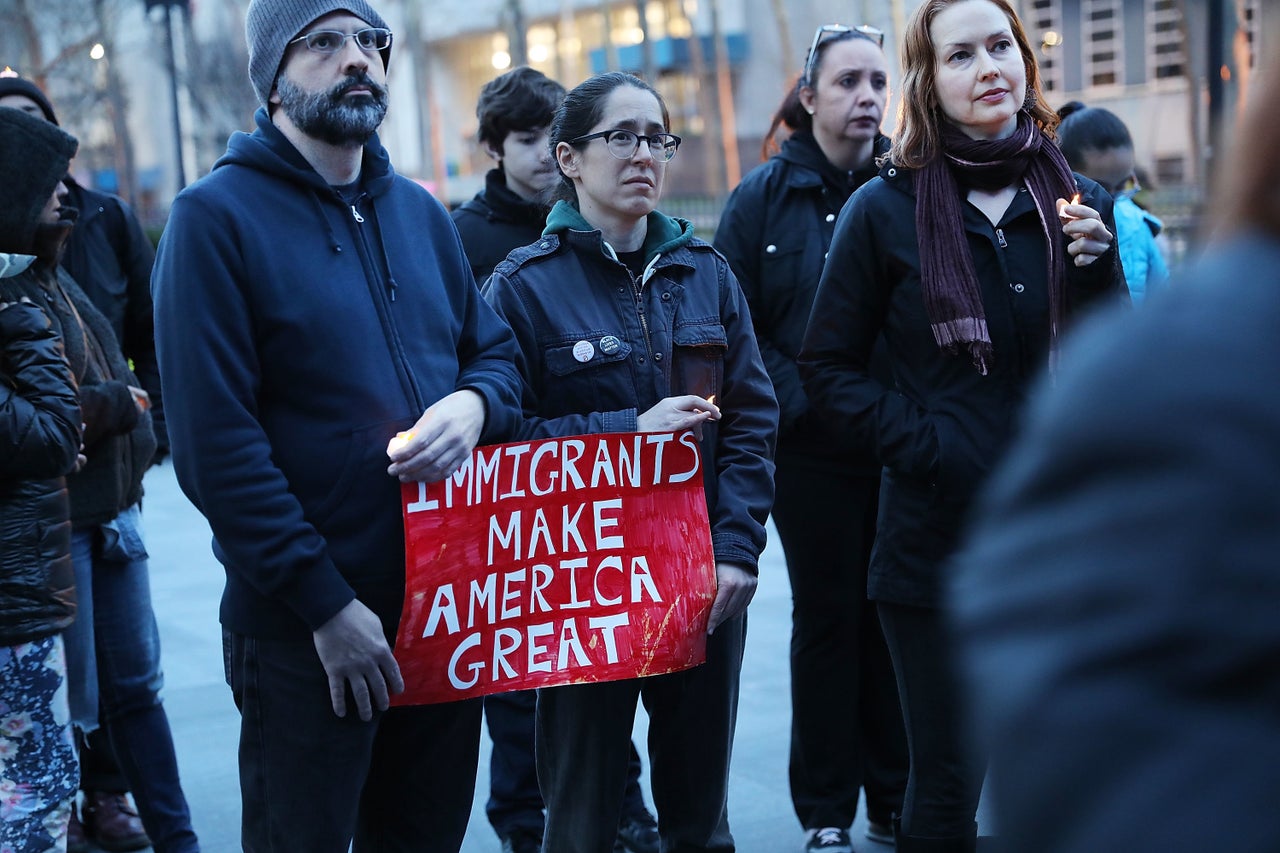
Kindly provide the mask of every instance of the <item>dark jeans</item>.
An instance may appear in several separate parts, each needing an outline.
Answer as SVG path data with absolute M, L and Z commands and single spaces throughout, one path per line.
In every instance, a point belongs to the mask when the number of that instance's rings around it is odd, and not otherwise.
M 310 637 L 296 640 L 264 640 L 223 632 L 228 680 L 242 718 L 239 757 L 242 803 L 242 844 L 248 853 L 345 853 L 354 838 L 354 852 L 411 851 L 415 853 L 456 853 L 461 847 L 471 808 L 478 759 L 481 700 L 395 708 L 362 722 L 349 699 L 347 717 L 337 718 L 331 707 L 327 678 Z
M 556 853 L 609 853 L 613 850 L 623 800 L 637 697 L 643 701 L 650 720 L 648 740 L 652 789 L 664 853 L 735 850 L 727 819 L 728 775 L 736 718 L 746 619 L 745 614 L 720 626 L 707 642 L 707 663 L 679 672 L 631 680 L 562 686 L 539 690 L 536 730 L 538 776 L 548 811 L 544 850 Z
M 897 676 L 910 753 L 910 773 L 903 807 L 901 829 L 909 837 L 947 839 L 973 837 L 975 818 L 985 772 L 985 759 L 977 755 L 968 733 L 963 698 L 950 632 L 946 628 L 943 610 L 879 602 L 878 610 Z
M 792 591 L 791 678 L 792 713 L 789 776 L 794 809 L 804 828 L 850 827 L 855 819 L 860 788 L 865 788 L 868 820 L 886 825 L 901 808 L 907 780 L 907 745 L 894 672 L 874 604 L 867 599 L 867 572 L 875 531 L 880 475 L 859 474 L 833 466 L 829 460 L 780 448 L 776 458 L 774 520 L 785 553 Z
M 171 731 L 159 693 L 164 682 L 160 666 L 160 639 L 151 604 L 147 555 L 141 536 L 139 510 L 135 506 L 121 513 L 110 525 L 74 529 L 71 548 L 81 603 L 91 597 L 92 605 L 81 612 L 77 621 L 84 618 L 75 650 L 68 640 L 68 656 L 85 654 L 84 643 L 95 652 L 96 700 L 101 706 L 101 723 L 109 735 L 112 750 L 136 802 L 143 825 L 157 853 L 189 852 L 199 850 L 179 776 Z
M 518 829 L 533 831 L 541 835 L 545 827 L 544 806 L 538 783 L 534 751 L 536 691 L 528 690 L 489 695 L 484 698 L 484 712 L 492 742 L 490 773 L 490 795 L 486 804 L 486 813 L 491 824 L 500 837 L 505 837 Z M 635 815 L 646 809 L 639 781 L 641 770 L 640 757 L 633 742 L 622 814 Z

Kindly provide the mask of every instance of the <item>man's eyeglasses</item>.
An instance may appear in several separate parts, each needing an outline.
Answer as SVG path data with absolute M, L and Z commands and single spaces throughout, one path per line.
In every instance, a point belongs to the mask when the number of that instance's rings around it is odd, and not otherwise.
M 329 30 L 320 30 L 305 34 L 290 41 L 289 45 L 303 40 L 309 50 L 323 54 L 331 54 L 339 52 L 344 46 L 347 39 L 354 39 L 359 49 L 370 53 L 383 50 L 390 46 L 392 39 L 391 30 L 384 28 L 365 28 L 352 33 Z
M 818 49 L 828 36 L 844 37 L 847 33 L 856 38 L 862 38 L 872 41 L 882 48 L 885 36 L 882 30 L 865 24 L 854 27 L 837 24 L 827 24 L 819 26 L 816 30 L 808 53 L 806 57 L 801 83 L 805 86 L 812 86 L 811 78 L 817 58 Z
M 603 138 L 610 153 L 617 159 L 629 159 L 635 155 L 642 140 L 646 143 L 653 158 L 661 162 L 670 161 L 675 155 L 682 140 L 680 136 L 667 133 L 658 133 L 647 135 L 640 135 L 626 129 L 611 129 L 575 138 L 568 143 L 572 146 L 598 138 Z

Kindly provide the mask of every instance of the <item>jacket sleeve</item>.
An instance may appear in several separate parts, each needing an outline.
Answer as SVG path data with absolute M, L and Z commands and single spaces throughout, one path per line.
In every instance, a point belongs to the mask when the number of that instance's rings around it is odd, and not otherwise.
M 184 195 L 175 200 L 160 247 L 153 276 L 158 361 L 168 396 L 168 424 L 175 471 L 185 493 L 208 520 L 228 572 L 236 572 L 261 593 L 283 602 L 315 630 L 356 597 L 334 564 L 325 540 L 305 518 L 302 507 L 273 458 L 269 438 L 259 422 L 257 396 L 261 374 L 249 296 L 254 276 L 243 266 L 232 213 L 199 197 Z
M 137 405 L 126 383 L 118 380 L 108 380 L 101 382 L 81 385 L 80 390 L 80 400 L 85 427 L 84 442 L 86 450 L 91 451 L 103 438 L 128 434 L 137 426 L 140 415 Z
M 485 282 L 483 294 L 496 313 L 512 328 L 516 344 L 515 367 L 519 375 L 521 419 L 511 440 L 528 440 L 561 436 L 633 431 L 637 429 L 637 410 L 633 408 L 620 411 L 565 415 L 549 419 L 538 415 L 538 404 L 547 380 L 542 371 L 543 358 L 529 310 L 518 285 L 501 272 L 501 265 Z
M 1111 244 L 1107 251 L 1093 262 L 1083 267 L 1077 267 L 1068 254 L 1066 271 L 1069 309 L 1075 314 L 1104 305 L 1117 303 L 1130 304 L 1129 292 L 1120 259 L 1118 231 L 1114 214 L 1114 203 L 1111 196 L 1092 180 L 1076 174 L 1077 185 L 1081 192 L 1083 202 L 1098 211 L 1104 223 L 1113 236 Z
M 463 282 L 465 304 L 462 333 L 456 343 L 459 365 L 459 376 L 455 388 L 473 390 L 484 398 L 486 406 L 486 422 L 480 438 L 481 443 L 498 443 L 513 439 L 520 422 L 521 382 L 515 365 L 516 343 L 509 325 L 485 300 L 476 284 L 460 240 L 458 244 L 458 268 L 455 280 Z
M 155 350 L 154 313 L 150 285 L 154 254 L 151 244 L 134 214 L 124 202 L 118 200 L 115 246 L 121 267 L 127 279 L 127 298 L 122 351 L 132 362 L 135 375 L 150 398 L 150 412 L 158 446 L 157 458 L 167 454 L 168 444 L 159 371 Z
M 759 253 L 764 243 L 764 224 L 768 217 L 771 200 L 766 192 L 767 184 L 762 180 L 738 185 L 730 196 L 722 213 L 713 241 L 715 246 L 728 260 L 748 304 L 754 311 L 754 332 L 759 352 L 773 386 L 780 409 L 781 422 L 784 429 L 798 420 L 808 407 L 797 362 L 773 345 L 773 330 L 763 309 L 763 289 L 768 285 L 762 279 Z
M 17 303 L 0 310 L 0 345 L 3 355 L 0 365 L 0 477 L 4 480 L 53 478 L 71 472 L 79 450 L 81 417 L 76 387 L 58 337 L 46 315 L 34 305 Z
M 772 506 L 774 494 L 774 453 L 778 428 L 778 403 L 756 343 L 756 338 L 745 296 L 727 263 L 716 258 L 722 323 L 727 337 L 722 394 L 718 400 L 723 418 L 714 426 L 716 481 L 714 505 L 709 508 L 713 548 L 717 562 L 730 562 L 758 573 L 758 560 L 766 541 L 765 522 Z
M 873 377 L 870 367 L 872 351 L 884 325 L 897 278 L 878 247 L 880 241 L 875 224 L 876 217 L 867 191 L 874 183 L 857 192 L 842 210 L 815 298 L 799 360 L 805 387 L 815 413 L 827 421 L 832 433 L 848 435 L 850 442 L 871 450 L 882 465 L 925 482 L 936 477 L 938 450 L 937 432 L 928 412 L 895 389 L 887 388 Z

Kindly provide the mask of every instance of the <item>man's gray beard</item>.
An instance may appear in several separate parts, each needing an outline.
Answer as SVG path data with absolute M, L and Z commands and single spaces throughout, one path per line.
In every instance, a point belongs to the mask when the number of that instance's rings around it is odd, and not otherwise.
M 387 89 L 367 78 L 357 81 L 350 77 L 326 91 L 309 93 L 282 75 L 277 82 L 277 91 L 281 100 L 280 106 L 293 124 L 306 135 L 335 146 L 364 145 L 383 122 L 387 109 Z M 372 95 L 351 100 L 344 97 L 345 90 L 356 84 L 367 86 Z

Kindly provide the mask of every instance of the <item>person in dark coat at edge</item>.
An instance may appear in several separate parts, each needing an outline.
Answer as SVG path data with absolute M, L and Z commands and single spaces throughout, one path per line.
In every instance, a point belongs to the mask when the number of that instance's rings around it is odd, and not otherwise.
M 140 520 L 143 478 L 156 449 L 148 395 L 129 366 L 108 320 L 60 265 L 52 276 L 24 285 L 24 294 L 45 309 L 61 336 L 79 389 L 83 414 L 86 465 L 68 478 L 72 528 L 71 551 L 79 603 L 76 619 L 64 634 L 72 721 L 82 734 L 103 726 L 134 798 L 146 835 L 156 853 L 190 853 L 199 849 L 179 775 L 176 755 L 161 693 L 163 685 L 160 639 L 150 599 L 148 558 Z M 72 231 L 78 212 L 68 205 L 61 208 L 63 238 Z
M 76 225 L 66 243 L 61 264 L 110 323 L 112 329 L 139 382 L 148 395 L 157 448 L 151 463 L 156 464 L 168 454 L 155 345 L 150 276 L 155 252 L 128 205 L 118 197 L 81 186 L 70 173 L 63 180 L 69 191 L 67 204 L 78 211 Z M 105 727 L 80 726 L 80 730 L 90 729 L 80 746 L 82 806 L 72 811 L 68 834 L 68 853 L 84 853 L 90 849 L 90 838 L 106 849 L 116 851 L 138 850 L 152 845 L 128 793 L 128 782 L 115 759 Z M 31 81 L 7 70 L 0 73 L 0 106 L 16 108 L 54 124 L 59 123 L 49 98 Z M 97 709 L 80 709 L 73 701 L 73 715 L 97 717 Z
M 978 733 L 991 750 L 990 806 L 1009 851 L 1056 853 L 1218 851 L 1228 853 L 1280 850 L 1280 619 L 1280 439 L 1280 159 L 1280 62 L 1260 68 L 1205 219 L 1213 238 L 1196 262 L 1174 277 L 1171 289 L 1136 312 L 1115 312 L 1073 336 L 1055 383 L 1040 383 L 1021 436 L 990 484 L 954 570 L 955 632 Z
M 895 678 L 874 605 L 867 597 L 867 574 L 877 515 L 880 465 L 867 451 L 847 442 L 809 407 L 796 361 L 839 212 L 853 191 L 877 175 L 876 158 L 887 153 L 890 142 L 879 130 L 889 97 L 889 77 L 881 30 L 825 24 L 817 29 L 802 72 L 773 119 L 764 148 L 766 155 L 781 124 L 792 131 L 777 153 L 746 176 L 729 197 L 713 242 L 729 261 L 750 304 L 756 336 L 782 410 L 772 515 L 784 548 L 792 590 L 790 790 L 796 814 L 806 832 L 806 850 L 847 853 L 861 789 L 866 793 L 869 838 L 891 843 L 891 817 L 900 811 L 907 773 L 907 749 Z
M 69 500 L 64 478 L 78 463 L 82 421 L 78 393 L 61 341 L 48 316 L 15 286 L 20 279 L 38 282 L 52 275 L 58 244 L 66 232 L 59 227 L 61 205 L 68 192 L 60 183 L 77 148 L 77 140 L 59 129 L 14 110 L 0 110 L 0 702 L 5 720 L 3 773 L 6 784 L 5 807 L 0 813 L 0 847 L 20 853 L 65 849 L 67 828 L 76 791 L 78 769 L 68 702 L 62 633 L 75 616 L 74 572 L 71 565 Z
M 616 72 L 593 76 L 568 93 L 551 128 L 551 141 L 563 180 L 542 240 L 512 252 L 486 281 L 484 295 L 514 327 L 524 388 L 521 439 L 615 432 L 678 432 L 689 428 L 698 432 L 716 578 L 704 664 L 681 671 L 646 677 L 544 688 L 539 691 L 536 724 L 538 777 L 547 806 L 546 853 L 606 853 L 615 846 L 637 703 L 647 707 L 651 781 L 662 849 L 686 853 L 735 850 L 728 820 L 728 781 L 748 604 L 753 596 L 773 491 L 773 453 L 777 423 L 777 403 L 757 349 L 746 302 L 727 263 L 709 244 L 694 237 L 691 224 L 657 212 L 668 161 L 676 154 L 681 138 L 668 132 L 669 114 L 656 89 L 632 75 Z
M 550 192 L 561 180 L 549 144 L 549 127 L 566 91 L 562 85 L 529 66 L 519 66 L 486 83 L 477 102 L 478 141 L 498 165 L 486 174 L 484 189 L 451 213 L 478 284 L 483 284 L 496 265 L 512 250 L 531 243 L 540 238 L 550 206 Z M 492 743 L 490 762 L 490 792 L 485 813 L 503 844 L 503 853 L 539 853 L 545 824 L 544 805 L 537 779 L 534 746 L 535 690 L 488 695 L 483 699 L 485 716 Z M 616 849 L 644 853 L 659 853 L 656 820 L 646 807 L 640 783 L 641 761 L 634 742 Z
M 376 132 L 388 110 L 387 67 L 394 39 L 383 18 L 364 0 L 252 0 L 245 15 L 250 80 L 260 103 L 253 133 L 235 133 L 211 172 L 178 195 L 159 248 L 153 277 L 158 353 L 168 400 L 172 457 L 180 486 L 209 522 L 227 581 L 220 608 L 228 681 L 241 717 L 239 756 L 243 847 L 252 851 L 457 853 L 465 834 L 474 792 L 482 709 L 480 700 L 390 708 L 390 698 L 405 686 L 392 648 L 403 604 L 406 575 L 400 482 L 440 480 L 460 467 L 478 442 L 506 441 L 520 421 L 513 335 L 482 299 L 447 210 L 424 189 L 395 172 Z
M 904 110 L 881 175 L 855 193 L 840 215 L 800 356 L 805 388 L 817 412 L 852 442 L 874 449 L 885 469 L 868 592 L 876 602 L 897 676 L 908 738 L 910 767 L 902 814 L 895 824 L 895 847 L 901 853 L 971 851 L 977 846 L 975 816 L 986 764 L 965 733 L 961 692 L 945 623 L 945 568 L 976 490 L 1006 447 L 1032 379 L 1057 363 L 1060 334 L 1088 305 L 1128 299 L 1114 244 L 1110 199 L 1094 182 L 1072 173 L 1051 135 L 1056 115 L 1042 103 L 1036 57 L 1016 14 L 1006 0 L 928 0 L 913 15 L 904 37 Z M 894 384 L 879 382 L 868 368 L 874 344 L 883 335 Z

